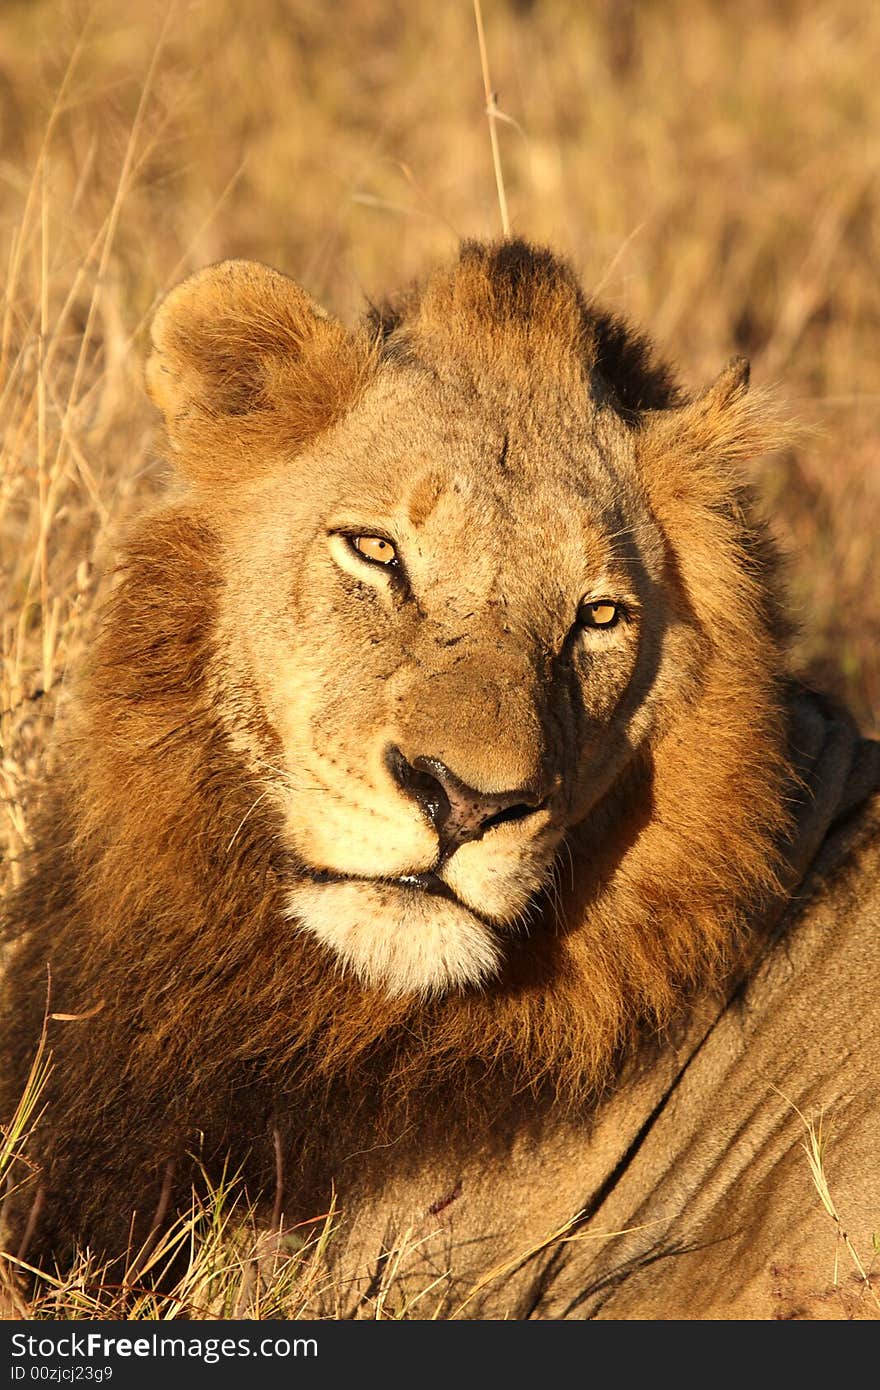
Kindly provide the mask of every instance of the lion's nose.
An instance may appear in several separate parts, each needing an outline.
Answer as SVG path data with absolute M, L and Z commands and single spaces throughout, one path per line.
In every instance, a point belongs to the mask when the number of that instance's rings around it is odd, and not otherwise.
M 524 819 L 538 809 L 543 803 L 542 795 L 528 788 L 498 793 L 484 793 L 464 783 L 440 759 L 420 755 L 410 762 L 397 746 L 391 745 L 386 752 L 386 765 L 403 792 L 416 801 L 437 832 L 440 840 L 440 857 L 445 860 L 462 844 L 480 838 L 496 824 Z

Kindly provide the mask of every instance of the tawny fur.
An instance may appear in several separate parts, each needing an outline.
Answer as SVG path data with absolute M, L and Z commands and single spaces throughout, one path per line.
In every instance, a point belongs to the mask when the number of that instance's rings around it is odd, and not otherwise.
M 260 267 L 206 271 L 173 293 L 158 316 L 149 380 L 188 487 L 143 520 L 122 547 L 118 582 L 79 688 L 79 706 L 46 798 L 25 883 L 7 906 L 7 934 L 17 942 L 4 989 L 2 1114 L 10 1112 L 37 1042 L 51 977 L 51 1011 L 94 1016 L 49 1026 L 56 1070 L 33 1150 L 49 1196 L 33 1255 L 63 1252 L 77 1239 L 114 1253 L 128 1234 L 132 1203 L 147 1224 L 170 1158 L 184 1199 L 193 1171 L 186 1154 L 218 1167 L 230 1152 L 254 1194 L 273 1181 L 273 1127 L 286 1143 L 290 1210 L 310 1215 L 339 1174 L 335 1161 L 410 1130 L 409 1152 L 419 1155 L 460 1131 L 463 1143 L 491 1146 L 547 1108 L 591 1105 L 639 1043 L 665 1033 L 696 993 L 719 989 L 749 958 L 777 883 L 787 830 L 785 653 L 772 550 L 737 467 L 784 436 L 779 421 L 736 364 L 701 398 L 689 402 L 643 340 L 584 299 L 568 269 L 549 254 L 516 244 L 464 247 L 458 263 L 349 333 L 319 313 L 292 283 Z M 262 692 L 274 640 L 280 665 L 284 634 L 260 636 L 251 670 L 238 657 L 250 620 L 236 605 L 237 586 L 249 584 L 236 530 L 291 460 L 331 446 L 350 417 L 374 452 L 394 439 L 397 382 L 498 421 L 499 438 L 510 414 L 538 473 L 543 429 L 558 449 L 588 426 L 599 466 L 622 450 L 604 504 L 626 530 L 635 497 L 654 536 L 645 621 L 661 608 L 676 645 L 667 674 L 634 677 L 619 700 L 640 742 L 583 820 L 568 824 L 528 912 L 527 928 L 502 937 L 500 973 L 477 987 L 395 996 L 365 985 L 286 915 L 287 895 L 304 873 L 303 854 L 288 837 L 286 737 Z M 498 689 L 522 701 L 497 760 L 528 760 L 537 742 L 577 757 L 583 732 L 536 656 L 536 698 L 527 709 L 514 664 Z M 327 596 L 318 577 L 304 595 L 284 573 L 271 580 L 307 648 L 325 642 Z M 467 744 L 458 688 L 442 712 L 446 742 L 481 773 L 482 743 Z M 351 631 L 368 652 L 366 604 L 387 633 L 386 597 L 361 596 Z M 489 663 L 497 610 L 487 607 L 483 634 L 462 627 L 464 648 Z M 366 697 L 355 685 L 347 696 L 349 714 L 373 737 Z M 544 617 L 538 604 L 508 618 L 529 641 Z M 500 467 L 493 486 L 527 506 L 523 482 Z M 323 479 L 307 464 L 302 487 L 316 508 Z M 429 528 L 434 484 L 422 479 L 420 506 Z M 553 574 L 555 535 L 543 536 L 548 576 Z M 352 457 L 351 484 L 373 475 Z M 464 547 L 449 562 L 466 570 L 473 560 Z M 609 743 L 621 713 L 607 713 Z

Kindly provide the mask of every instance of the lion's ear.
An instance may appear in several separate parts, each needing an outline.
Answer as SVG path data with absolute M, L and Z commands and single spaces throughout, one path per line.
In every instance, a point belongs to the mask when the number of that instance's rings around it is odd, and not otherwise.
M 745 465 L 758 456 L 778 450 L 791 442 L 795 431 L 770 392 L 749 392 L 749 364 L 744 357 L 733 358 L 709 387 L 684 406 L 648 412 L 643 415 L 639 454 L 648 490 L 661 501 L 692 500 L 716 507 L 735 494 L 744 480 Z
M 257 262 L 229 260 L 197 272 L 170 292 L 155 314 L 146 377 L 150 396 L 163 413 L 169 440 L 184 472 L 203 482 L 226 482 L 269 466 L 282 454 L 295 452 L 336 419 L 349 405 L 365 372 L 365 346 L 328 315 L 290 278 Z

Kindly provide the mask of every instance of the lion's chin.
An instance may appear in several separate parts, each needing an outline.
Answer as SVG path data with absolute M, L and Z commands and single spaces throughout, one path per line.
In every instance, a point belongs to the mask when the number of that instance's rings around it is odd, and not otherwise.
M 299 884 L 288 895 L 288 914 L 333 952 L 344 966 L 365 984 L 381 989 L 390 997 L 412 994 L 429 995 L 482 984 L 498 972 L 502 955 L 491 928 L 460 903 L 401 885 L 363 880 Z

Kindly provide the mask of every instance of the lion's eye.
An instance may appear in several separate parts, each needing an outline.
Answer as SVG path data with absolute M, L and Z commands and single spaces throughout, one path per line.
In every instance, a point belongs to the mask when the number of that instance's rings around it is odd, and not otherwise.
M 578 611 L 578 623 L 583 627 L 598 629 L 613 627 L 618 621 L 621 615 L 620 606 L 609 600 L 601 600 L 582 603 Z
M 350 545 L 366 560 L 382 565 L 391 565 L 397 562 L 397 554 L 395 548 L 389 541 L 382 537 L 373 535 L 356 535 L 349 538 Z

